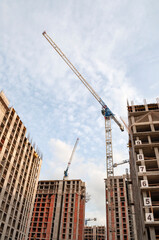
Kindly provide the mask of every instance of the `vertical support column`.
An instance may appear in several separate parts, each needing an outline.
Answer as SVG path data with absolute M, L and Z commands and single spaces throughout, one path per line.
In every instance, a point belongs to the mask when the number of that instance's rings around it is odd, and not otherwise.
M 108 210 L 108 228 L 109 234 L 108 232 L 109 240 L 116 240 L 116 227 L 115 212 L 115 208 L 114 189 L 114 175 L 113 160 L 112 143 L 111 124 L 111 118 L 109 117 L 105 117 L 105 129 L 106 147 L 106 160 L 107 178 L 108 197 L 108 206 L 107 204 Z
M 156 240 L 156 236 L 154 227 L 149 227 L 150 235 L 150 236 L 152 240 Z
M 94 240 L 98 239 L 96 237 L 96 226 L 93 226 L 93 240 Z
M 78 215 L 77 217 L 79 202 L 79 198 L 77 193 L 75 193 L 74 196 L 75 197 L 74 204 L 74 216 L 73 220 L 74 218 L 73 223 L 73 239 L 77 239 L 75 238 L 78 237 L 77 225 L 77 221 Z
M 134 229 L 135 229 L 134 226 L 132 206 L 131 204 L 132 200 L 131 190 L 130 183 L 130 177 L 128 172 L 128 168 L 126 168 L 126 177 L 127 181 L 125 181 L 126 186 L 127 190 L 127 195 L 128 193 L 127 200 L 128 198 L 127 202 L 128 216 L 129 222 L 126 224 L 129 225 L 130 232 L 129 233 L 129 237 L 133 238 L 131 239 L 136 239 L 137 237 L 135 236 Z
M 60 203 L 64 201 L 62 200 L 64 189 L 63 191 L 64 186 L 64 182 L 66 181 L 59 181 L 58 185 L 57 194 L 58 194 L 57 199 L 56 210 L 55 208 L 56 213 L 55 215 L 54 226 L 53 239 L 57 239 L 55 240 L 59 239 L 60 231 L 60 226 L 61 222 L 59 222 L 59 218 L 61 221 L 60 210 L 61 212 L 61 207 L 62 207 L 64 206 Z

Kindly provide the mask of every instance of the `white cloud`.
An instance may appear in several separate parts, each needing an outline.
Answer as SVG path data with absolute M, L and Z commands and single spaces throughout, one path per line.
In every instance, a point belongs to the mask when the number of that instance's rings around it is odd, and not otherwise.
M 152 3 L 148 0 L 136 1 L 120 0 L 116 1 L 98 0 L 93 2 L 90 0 L 77 2 L 71 0 L 65 1 L 61 0 L 57 1 L 46 0 L 30 1 L 2 1 L 0 3 L 0 26 L 1 30 L 0 47 L 0 85 L 19 114 L 31 135 L 43 153 L 44 157 L 41 173 L 41 178 L 55 178 L 62 179 L 64 170 L 66 166 L 74 143 L 70 142 L 73 138 L 80 137 L 80 145 L 71 165 L 70 177 L 80 178 L 87 183 L 88 190 L 92 196 L 87 208 L 88 217 L 96 217 L 104 224 L 105 213 L 104 200 L 104 184 L 103 179 L 106 173 L 105 166 L 105 142 L 104 119 L 100 112 L 101 107 L 98 103 L 52 48 L 42 35 L 43 30 L 46 30 L 81 73 L 115 114 L 127 119 L 126 100 L 133 100 L 138 104 L 142 103 L 143 98 L 147 98 L 147 102 L 154 102 L 158 94 L 158 76 L 159 72 L 157 64 L 159 53 L 158 40 L 159 42 L 158 21 L 158 1 Z M 121 133 L 118 127 L 112 122 L 114 162 L 120 161 L 128 157 L 127 140 L 127 133 Z M 118 175 L 124 173 L 125 165 L 115 170 Z M 101 199 L 100 203 L 97 197 L 100 193 Z
M 104 191 L 104 187 L 105 169 L 103 162 L 100 158 L 98 159 L 84 159 L 78 154 L 78 150 L 79 146 L 78 146 L 72 160 L 68 173 L 69 175 L 69 179 L 80 179 L 86 182 L 86 191 L 91 195 L 91 199 L 86 205 L 86 217 L 92 217 L 92 209 L 94 209 L 94 214 L 98 215 L 98 222 L 96 223 L 100 224 L 105 224 L 105 220 L 104 222 L 102 217 L 101 219 L 99 216 L 103 214 L 103 208 L 105 208 L 104 202 L 105 200 L 104 195 L 105 195 Z M 73 145 L 68 144 L 61 140 L 57 139 L 51 139 L 49 144 L 51 149 L 52 155 L 47 164 L 48 168 L 46 169 L 47 173 L 47 179 L 63 179 L 63 173 L 66 168 L 72 152 Z

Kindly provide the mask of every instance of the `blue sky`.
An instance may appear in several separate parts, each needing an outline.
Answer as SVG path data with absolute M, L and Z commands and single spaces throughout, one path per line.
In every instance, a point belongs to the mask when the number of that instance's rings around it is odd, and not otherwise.
M 155 102 L 158 95 L 159 82 L 158 78 L 159 74 L 158 64 L 159 60 L 159 33 L 158 29 L 159 15 L 159 0 L 140 0 L 136 1 L 120 0 L 113 1 L 103 0 L 92 1 L 88 0 L 75 1 L 35 0 L 8 1 L 0 0 L 0 87 L 5 93 L 26 126 L 31 137 L 43 154 L 43 162 L 41 170 L 40 179 L 62 179 L 69 158 L 76 138 L 80 138 L 78 146 L 69 171 L 69 179 L 78 178 L 86 182 L 87 190 L 91 197 L 86 207 L 86 217 L 97 217 L 97 224 L 105 224 L 104 189 L 104 178 L 106 177 L 104 120 L 100 112 L 101 107 L 79 80 L 51 47 L 42 34 L 45 29 L 48 33 L 115 114 L 127 120 L 126 101 L 134 100 L 135 104 L 142 104 L 145 97 L 148 102 Z M 114 162 L 118 162 L 128 157 L 127 140 L 127 132 L 121 133 L 117 126 L 112 122 Z M 116 174 L 124 174 L 126 165 L 115 170 Z

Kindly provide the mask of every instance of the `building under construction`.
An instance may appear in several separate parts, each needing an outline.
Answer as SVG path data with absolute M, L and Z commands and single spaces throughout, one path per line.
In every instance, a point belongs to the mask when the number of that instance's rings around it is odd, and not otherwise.
M 84 229 L 84 240 L 106 240 L 106 230 L 105 226 L 85 226 Z
M 18 240 L 23 239 L 27 239 L 34 202 L 40 169 L 42 160 L 41 159 L 36 152 L 34 148 L 26 137 L 26 129 L 13 107 L 9 107 L 9 102 L 3 92 L 0 92 L 0 240 L 9 240 L 13 239 Z
M 132 195 L 132 189 L 131 182 L 129 178 L 129 177 L 128 173 L 127 175 L 119 176 L 115 176 L 111 178 L 109 178 L 110 184 L 114 184 L 114 190 L 112 193 L 107 187 L 107 179 L 105 180 L 106 190 L 106 211 L 107 233 L 107 240 L 137 240 L 134 215 L 134 209 Z M 114 206 L 109 206 L 114 209 L 115 216 L 115 218 L 113 214 L 111 217 L 113 218 L 109 218 L 108 211 L 109 213 L 108 205 L 108 201 Z M 113 221 L 114 225 L 113 229 L 110 228 L 110 221 Z
M 39 181 L 38 186 L 32 217 L 28 239 L 31 240 L 46 240 L 50 239 L 55 240 L 69 239 L 74 240 L 83 240 L 84 232 L 85 206 L 85 183 L 80 180 L 58 180 L 54 181 L 50 180 L 51 181 Z
M 132 101 L 131 106 L 128 105 L 129 136 L 130 156 L 130 166 L 133 191 L 136 221 L 138 240 L 154 240 L 159 239 L 159 103 L 151 104 L 147 104 L 145 100 L 143 105 L 134 105 Z

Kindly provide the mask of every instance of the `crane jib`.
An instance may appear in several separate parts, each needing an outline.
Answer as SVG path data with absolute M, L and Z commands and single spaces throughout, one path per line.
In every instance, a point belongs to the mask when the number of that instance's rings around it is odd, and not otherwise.
M 108 107 L 107 106 L 101 98 L 99 98 L 99 102 L 102 106 L 104 109 Z
M 103 114 L 105 118 L 112 117 L 112 118 L 117 124 L 120 127 L 121 131 L 124 131 L 124 128 L 115 117 L 115 116 L 107 106 L 104 102 L 98 95 L 85 79 L 79 72 L 75 67 L 69 60 L 61 50 L 55 43 L 47 34 L 44 30 L 43 35 L 51 45 L 61 57 L 66 63 L 70 68 L 77 76 L 81 81 L 87 88 L 90 92 L 102 106 L 102 114 Z

